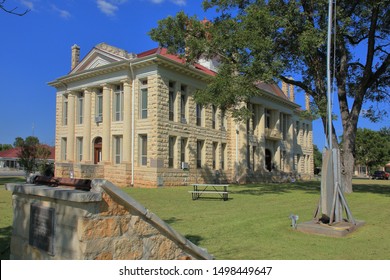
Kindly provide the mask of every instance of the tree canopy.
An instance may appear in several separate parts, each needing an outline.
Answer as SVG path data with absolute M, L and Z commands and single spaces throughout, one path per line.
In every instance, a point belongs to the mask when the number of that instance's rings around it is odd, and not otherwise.
M 20 147 L 20 150 L 18 154 L 19 160 L 20 165 L 25 169 L 26 174 L 35 173 L 33 172 L 39 171 L 43 174 L 50 170 L 50 166 L 47 166 L 47 160 L 50 155 L 50 149 L 45 145 L 40 144 L 39 139 L 33 136 L 30 136 L 25 139 L 18 137 L 15 140 L 15 147 Z
M 389 135 L 390 128 L 383 128 L 379 131 L 375 131 L 365 128 L 358 128 L 356 136 L 356 162 L 367 167 L 372 171 L 372 168 L 375 168 L 379 166 L 383 166 L 390 162 L 390 133 Z
M 190 64 L 201 58 L 218 59 L 221 63 L 217 77 L 204 89 L 198 91 L 195 97 L 199 102 L 210 103 L 226 108 L 232 108 L 241 101 L 246 101 L 257 92 L 255 85 L 255 81 L 274 82 L 280 80 L 296 86 L 311 96 L 314 111 L 322 118 L 325 132 L 326 128 L 327 81 L 326 72 L 327 46 L 328 0 L 305 1 L 270 0 L 266 1 L 244 0 L 204 0 L 203 5 L 205 10 L 214 9 L 218 15 L 212 20 L 201 20 L 194 16 L 190 17 L 183 12 L 159 21 L 158 26 L 150 31 L 150 37 L 172 52 L 182 54 Z M 387 114 L 390 98 L 389 92 L 390 34 L 390 0 L 371 0 L 356 1 L 348 0 L 337 2 L 335 9 L 335 28 L 333 32 L 333 44 L 332 57 L 336 90 L 343 129 L 342 163 L 348 191 L 352 191 L 351 181 L 354 161 L 355 138 L 359 116 L 363 115 L 376 122 Z M 363 104 L 368 101 L 375 102 L 367 109 L 362 112 Z M 334 141 L 337 145 L 337 136 L 333 128 L 332 132 Z M 378 104 L 385 104 L 381 108 Z

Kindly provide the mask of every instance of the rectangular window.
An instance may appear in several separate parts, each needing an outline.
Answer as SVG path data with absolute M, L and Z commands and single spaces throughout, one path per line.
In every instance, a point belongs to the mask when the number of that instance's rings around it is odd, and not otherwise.
M 175 158 L 174 154 L 176 141 L 176 137 L 170 136 L 169 139 L 169 167 L 172 168 L 174 167 L 174 158 Z
M 77 137 L 76 140 L 76 146 L 77 158 L 76 158 L 78 162 L 81 162 L 83 159 L 83 138 L 81 137 Z
M 63 97 L 63 103 L 62 112 L 63 110 L 62 117 L 62 123 L 65 127 L 68 123 L 68 98 L 65 94 Z
M 216 123 L 217 109 L 215 105 L 212 105 L 212 128 L 215 129 L 216 127 Z
M 141 166 L 147 166 L 147 149 L 148 151 L 147 142 L 147 135 L 140 135 L 140 162 Z
M 143 119 L 147 119 L 148 115 L 148 91 L 147 84 L 148 86 L 147 80 L 143 80 L 142 82 L 141 80 L 140 98 L 140 118 Z
M 114 98 L 113 102 L 114 110 L 114 121 L 123 121 L 123 116 L 124 100 L 124 96 L 123 85 L 116 85 L 114 91 Z
M 170 81 L 169 84 L 169 119 L 170 121 L 174 121 L 174 117 L 175 105 L 174 107 L 175 101 L 175 96 L 176 98 L 175 89 L 175 83 Z
M 182 85 L 181 88 L 180 105 L 181 123 L 187 123 L 186 113 L 187 99 L 187 95 L 186 90 L 187 92 L 187 87 L 184 85 Z
M 121 136 L 114 136 L 114 162 L 115 164 L 119 164 L 122 162 L 122 158 L 123 142 L 123 137 Z
M 65 138 L 61 138 L 61 159 L 65 161 L 66 159 L 67 161 L 67 138 L 63 137 Z
M 83 124 L 84 105 L 84 92 L 83 94 L 82 92 L 78 94 L 78 102 L 77 107 L 78 105 L 77 112 L 77 120 L 78 124 Z
M 217 142 L 213 142 L 212 158 L 213 162 L 212 163 L 213 169 L 216 169 L 217 155 L 218 144 Z
M 225 168 L 225 163 L 226 153 L 225 155 L 226 151 L 226 145 L 224 142 L 221 146 L 221 169 L 224 170 Z
M 196 107 L 196 125 L 198 126 L 202 126 L 202 113 L 203 109 L 202 105 L 197 104 Z
M 198 140 L 197 143 L 197 168 L 201 168 L 202 166 L 203 151 L 204 141 L 200 140 Z
M 271 111 L 267 109 L 265 109 L 266 120 L 265 127 L 267 128 L 271 128 Z
M 222 130 L 226 130 L 226 112 L 223 108 L 223 110 L 221 110 L 221 128 Z
M 95 114 L 96 118 L 96 122 L 102 122 L 103 112 L 103 90 L 101 89 L 98 90 L 96 97 L 96 110 Z
M 281 129 L 283 140 L 287 140 L 288 131 L 288 127 L 289 117 L 287 114 L 281 113 L 280 114 L 280 123 Z
M 181 162 L 186 162 L 186 152 L 187 138 L 181 138 L 181 145 L 180 149 L 181 155 Z

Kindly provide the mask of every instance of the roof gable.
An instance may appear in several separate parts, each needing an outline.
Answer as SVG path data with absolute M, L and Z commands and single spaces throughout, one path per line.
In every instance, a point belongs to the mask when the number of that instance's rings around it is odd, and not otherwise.
M 105 43 L 101 43 L 94 47 L 77 65 L 70 73 L 71 74 L 100 67 L 105 65 L 124 60 L 128 60 L 135 57 L 134 55 L 122 49 L 117 48 L 109 45 Z

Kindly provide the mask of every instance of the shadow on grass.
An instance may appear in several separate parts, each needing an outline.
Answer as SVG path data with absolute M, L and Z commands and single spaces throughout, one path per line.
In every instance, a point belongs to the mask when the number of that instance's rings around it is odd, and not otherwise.
M 164 219 L 164 223 L 165 221 L 167 224 L 171 224 L 170 225 L 182 220 L 183 219 L 178 219 L 175 217 L 170 217 L 172 218 Z
M 200 236 L 196 235 L 192 235 L 188 234 L 189 235 L 185 235 L 185 238 L 189 240 L 194 244 L 198 246 L 199 246 L 201 240 L 202 242 L 203 238 Z
M 390 185 L 369 184 L 354 184 L 353 187 L 353 191 L 359 193 L 368 193 L 379 194 L 387 196 L 390 196 Z
M 253 184 L 247 185 L 243 187 L 239 186 L 235 191 L 235 186 L 231 186 L 229 191 L 233 194 L 239 194 L 258 195 L 258 196 L 270 194 L 285 194 L 290 193 L 298 190 L 313 194 L 319 194 L 320 190 L 320 181 L 307 181 L 305 182 L 283 183 L 273 183 Z
M 10 226 L 4 228 L 0 228 L 0 259 L 3 260 L 9 260 L 10 254 L 10 247 L 11 237 L 12 227 Z
M 240 194 L 255 195 L 260 196 L 270 194 L 287 194 L 293 191 L 303 191 L 310 194 L 320 194 L 321 185 L 321 181 L 299 181 L 301 182 L 287 183 L 267 183 L 249 184 L 244 186 L 232 185 L 230 187 L 229 192 L 233 194 Z M 353 191 L 357 193 L 370 193 L 383 195 L 390 196 L 390 185 L 386 184 L 375 184 L 363 183 L 365 184 L 353 183 Z
M 0 185 L 3 185 L 7 183 L 24 183 L 25 181 L 26 180 L 22 177 L 0 177 Z

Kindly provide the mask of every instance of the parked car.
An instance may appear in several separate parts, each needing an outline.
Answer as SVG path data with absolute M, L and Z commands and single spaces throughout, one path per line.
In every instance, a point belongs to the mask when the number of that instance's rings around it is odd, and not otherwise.
M 372 179 L 384 179 L 388 180 L 390 176 L 390 174 L 384 171 L 375 171 L 372 176 Z

